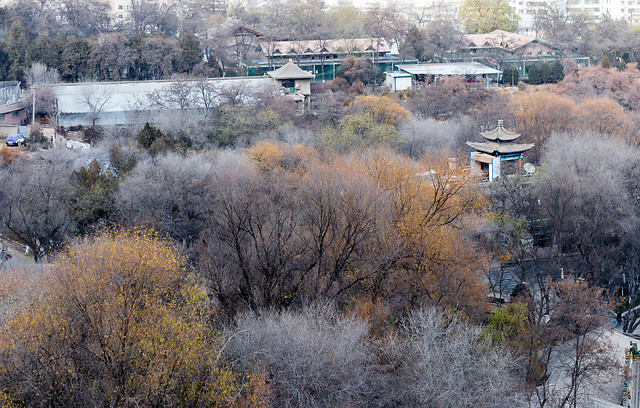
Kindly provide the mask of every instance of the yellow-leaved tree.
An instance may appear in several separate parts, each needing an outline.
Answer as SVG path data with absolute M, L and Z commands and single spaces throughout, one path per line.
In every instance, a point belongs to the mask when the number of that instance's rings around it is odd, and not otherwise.
M 381 125 L 389 125 L 397 127 L 410 117 L 410 112 L 401 106 L 391 98 L 386 96 L 376 97 L 378 96 L 373 96 L 359 95 L 354 101 L 353 106 L 364 110 L 365 114 L 369 116 Z
M 412 308 L 424 304 L 437 305 L 456 310 L 463 310 L 472 315 L 486 313 L 486 286 L 483 281 L 483 255 L 464 232 L 463 219 L 471 217 L 485 205 L 482 196 L 474 187 L 473 179 L 465 169 L 445 159 L 434 158 L 415 163 L 385 150 L 368 151 L 363 159 L 355 159 L 348 165 L 356 171 L 365 173 L 391 196 L 393 232 L 386 239 L 389 247 L 397 248 L 397 259 L 394 269 L 386 279 L 384 299 L 390 299 L 402 308 Z
M 265 406 L 266 390 L 262 375 L 255 373 L 238 373 L 219 361 L 222 340 L 211 324 L 211 313 L 207 292 L 186 273 L 183 259 L 170 242 L 149 231 L 109 231 L 71 245 L 52 268 L 49 278 L 31 298 L 9 315 L 0 335 L 0 386 L 5 392 L 4 398 L 27 405 L 70 406 L 211 406 L 230 407 Z

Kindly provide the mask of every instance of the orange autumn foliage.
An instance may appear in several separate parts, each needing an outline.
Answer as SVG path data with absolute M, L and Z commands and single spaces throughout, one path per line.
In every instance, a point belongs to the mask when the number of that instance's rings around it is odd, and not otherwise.
M 254 163 L 261 172 L 266 173 L 278 171 L 290 171 L 300 174 L 306 172 L 306 167 L 311 163 L 317 159 L 317 154 L 314 149 L 300 144 L 292 146 L 284 143 L 278 143 L 266 141 L 254 145 L 247 150 L 248 156 Z
M 389 97 L 385 96 L 378 97 L 374 96 L 360 95 L 354 101 L 354 107 L 364 109 L 365 113 L 366 114 L 379 124 L 395 126 L 399 126 L 403 122 L 412 114 Z
M 624 137 L 629 134 L 633 125 L 626 115 L 619 103 L 612 99 L 606 98 L 590 98 L 585 100 L 576 107 L 574 114 L 576 128 L 586 131 L 592 131 L 616 137 Z
M 7 165 L 13 162 L 19 155 L 19 153 L 17 152 L 12 151 L 8 146 L 4 145 L 0 148 L 0 156 L 2 159 L 3 164 Z
M 574 101 L 568 98 L 548 92 L 547 91 L 526 93 L 515 96 L 512 103 L 513 111 L 517 125 L 516 131 L 523 136 L 522 140 L 535 143 L 536 147 L 531 151 L 532 157 L 528 160 L 532 160 L 536 163 L 540 161 L 544 145 L 547 139 L 555 132 L 562 132 L 570 130 L 576 105 Z
M 476 315 L 486 312 L 486 286 L 483 282 L 481 273 L 485 259 L 460 228 L 463 219 L 481 209 L 484 204 L 483 198 L 473 187 L 473 180 L 465 170 L 443 159 L 427 159 L 419 163 L 415 163 L 394 154 L 383 151 L 371 151 L 362 159 L 353 157 L 347 166 L 358 172 L 364 172 L 391 196 L 393 211 L 392 219 L 394 230 L 387 239 L 391 248 L 397 246 L 401 248 L 397 265 L 386 283 L 387 298 L 400 298 L 404 309 L 426 304 L 434 304 Z M 390 243 L 399 239 L 400 243 Z
M 106 401 L 112 406 L 130 406 L 130 401 L 137 401 L 136 405 L 162 405 L 244 407 L 266 407 L 266 385 L 260 373 L 248 373 L 245 377 L 219 362 L 219 339 L 208 320 L 211 314 L 207 292 L 186 273 L 184 259 L 169 242 L 148 231 L 113 231 L 83 240 L 71 246 L 59 257 L 47 281 L 26 305 L 11 314 L 0 337 L 0 371 L 9 374 L 0 378 L 0 386 L 14 399 L 30 405 L 37 400 L 55 398 L 61 406 L 77 405 L 79 401 L 99 405 Z M 40 372 L 35 378 L 28 373 Z

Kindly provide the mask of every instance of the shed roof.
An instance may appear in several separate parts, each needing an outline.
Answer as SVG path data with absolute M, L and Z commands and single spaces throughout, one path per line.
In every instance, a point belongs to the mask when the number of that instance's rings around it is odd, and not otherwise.
M 442 63 L 420 64 L 398 64 L 396 68 L 414 75 L 426 74 L 429 75 L 471 75 L 494 74 L 498 74 L 502 72 L 495 69 L 476 62 L 458 62 L 454 63 Z
M 488 164 L 492 164 L 495 157 L 485 153 L 476 153 L 478 152 L 472 153 L 471 158 L 471 159 L 477 162 Z
M 289 60 L 286 64 L 276 70 L 267 72 L 270 77 L 276 79 L 307 79 L 314 78 L 315 75 L 307 71 L 303 70 L 294 64 L 292 60 Z
M 405 77 L 411 77 L 411 74 L 404 72 L 395 71 L 393 72 L 385 72 L 385 74 L 395 78 L 400 77 L 404 78 Z

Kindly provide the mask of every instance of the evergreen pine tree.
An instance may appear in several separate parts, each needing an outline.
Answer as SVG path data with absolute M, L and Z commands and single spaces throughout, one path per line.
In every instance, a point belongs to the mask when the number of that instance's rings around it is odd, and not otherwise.
M 621 59 L 617 67 L 618 71 L 625 71 L 627 67 L 627 65 L 624 59 Z
M 555 61 L 551 68 L 551 78 L 554 83 L 562 81 L 564 78 L 564 68 L 560 61 Z
M 535 85 L 540 84 L 541 82 L 541 75 L 540 70 L 537 66 L 533 65 L 535 66 L 531 66 L 528 74 L 529 78 L 529 83 Z
M 602 57 L 601 64 L 602 68 L 606 69 L 610 69 L 611 68 L 610 61 L 607 55 L 605 55 Z
M 548 63 L 544 62 L 541 66 L 540 69 L 540 75 L 541 83 L 550 83 L 552 80 L 552 76 L 551 69 Z
M 515 66 L 510 64 L 504 68 L 502 76 L 502 82 L 503 84 L 512 85 L 512 86 L 517 85 L 517 84 L 519 80 L 519 74 L 518 70 Z
M 10 79 L 21 80 L 23 75 L 23 71 L 26 67 L 25 51 L 31 42 L 31 36 L 19 19 L 12 23 L 6 34 L 4 41 L 4 53 L 8 54 L 9 76 Z
M 147 122 L 144 127 L 137 136 L 137 140 L 139 145 L 145 149 L 149 149 L 153 145 L 156 140 L 161 139 L 164 141 L 164 136 L 159 129 L 152 126 Z
M 191 72 L 191 71 L 195 65 L 202 61 L 202 51 L 200 43 L 197 37 L 192 33 L 185 33 L 180 41 L 181 52 L 179 61 L 176 61 L 176 70 L 186 73 Z

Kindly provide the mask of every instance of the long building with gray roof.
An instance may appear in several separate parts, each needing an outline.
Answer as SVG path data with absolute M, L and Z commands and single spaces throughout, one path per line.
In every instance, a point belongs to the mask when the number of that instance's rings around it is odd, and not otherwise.
M 260 93 L 274 92 L 278 85 L 269 77 L 243 77 L 241 78 L 223 78 L 200 80 L 164 81 L 98 82 L 54 85 L 52 89 L 56 96 L 58 111 L 58 124 L 64 127 L 97 125 L 106 126 L 123 126 L 137 123 L 154 122 L 166 115 L 167 110 L 205 109 L 224 104 L 244 104 L 253 102 Z

